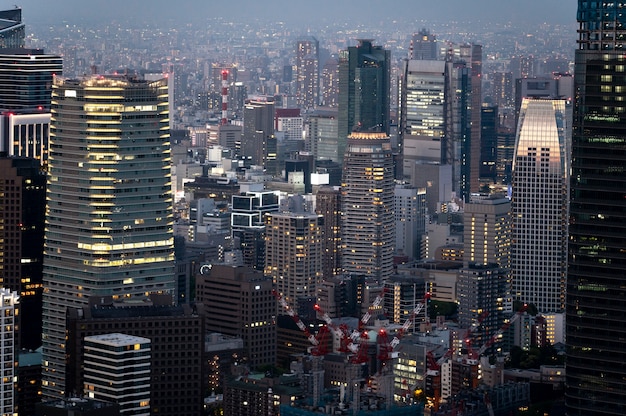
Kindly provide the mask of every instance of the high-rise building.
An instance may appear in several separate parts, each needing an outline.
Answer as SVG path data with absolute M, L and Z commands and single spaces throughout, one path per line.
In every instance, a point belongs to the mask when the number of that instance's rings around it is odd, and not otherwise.
M 49 111 L 53 78 L 62 74 L 62 57 L 55 55 L 46 54 L 40 49 L 0 49 L 0 110 L 29 110 L 36 109 Z
M 318 104 L 319 90 L 319 42 L 314 36 L 307 36 L 298 39 L 296 42 L 296 95 L 297 105 L 302 109 L 306 110 L 315 108 Z
M 110 333 L 99 335 L 87 336 L 84 340 L 84 395 L 92 399 L 114 402 L 120 404 L 120 415 L 150 416 L 151 346 L 151 339 L 118 333 Z
M 421 259 L 421 242 L 426 230 L 426 201 L 425 196 L 426 192 L 425 188 L 418 188 L 406 185 L 396 185 L 394 193 L 395 228 L 396 238 L 396 252 L 400 255 L 404 255 L 413 260 L 417 260 Z
M 447 89 L 449 84 L 449 67 L 445 61 L 425 60 L 408 60 L 404 62 L 400 94 L 400 112 L 398 132 L 399 137 L 398 142 L 401 149 L 403 163 L 402 164 L 403 177 L 409 180 L 415 163 L 441 164 L 445 158 L 446 114 L 450 99 L 450 95 Z
M 15 8 L 7 10 L 0 10 L 0 21 L 2 21 L 0 28 L 0 48 L 23 48 L 25 43 L 25 25 L 22 21 L 22 9 L 17 6 Z
M 343 168 L 342 191 L 343 218 L 342 223 L 342 259 L 344 273 L 364 275 L 381 280 L 391 275 L 393 271 L 393 257 L 395 250 L 394 209 L 394 180 L 393 163 L 390 140 L 385 133 L 354 132 L 348 138 Z
M 567 414 L 572 416 L 593 415 L 614 415 L 626 412 L 626 397 L 623 393 L 624 389 L 626 346 L 623 341 L 626 336 L 624 289 L 626 262 L 624 251 L 626 244 L 626 174 L 626 115 L 623 104 L 626 99 L 626 80 L 623 72 L 626 59 L 623 53 L 626 17 L 622 10 L 623 2 L 592 2 L 579 0 L 577 17 L 579 38 L 575 58 L 575 101 L 572 143 L 569 243 L 566 320 L 567 366 L 565 401 Z
M 215 332 L 230 336 L 242 337 L 247 357 L 247 364 L 253 368 L 264 365 L 274 364 L 276 360 L 276 330 L 275 317 L 277 308 L 273 292 L 272 280 L 261 273 L 245 266 L 237 266 L 222 264 L 202 266 L 201 272 L 196 279 L 196 289 L 197 301 L 203 303 L 206 316 L 206 331 Z
M 390 83 L 390 50 L 386 50 L 379 46 L 374 46 L 371 39 L 360 39 L 358 46 L 353 46 L 340 52 L 339 61 L 339 94 L 338 135 L 340 143 L 339 157 L 343 159 L 346 139 L 353 131 L 370 132 L 379 132 L 389 135 L 390 131 L 390 103 L 389 99 Z
M 513 107 L 514 103 L 514 83 L 511 72 L 495 72 L 491 74 L 492 94 L 493 104 L 501 108 L 505 107 Z
M 320 188 L 316 194 L 316 213 L 323 217 L 322 250 L 322 271 L 324 279 L 328 279 L 341 274 L 341 242 L 342 238 L 341 225 L 342 210 L 341 201 L 341 191 L 339 187 L 324 186 Z
M 517 141 L 512 173 L 512 213 L 513 223 L 511 260 L 514 298 L 523 302 L 534 304 L 541 313 L 563 312 L 565 304 L 565 284 L 566 276 L 568 179 L 569 137 L 570 128 L 567 124 L 565 100 L 523 99 L 517 134 Z
M 510 300 L 510 286 L 508 276 L 510 272 L 493 263 L 483 264 L 470 262 L 466 262 L 460 272 L 457 284 L 458 319 L 460 328 L 468 328 L 477 323 L 478 318 L 486 312 L 480 325 L 473 336 L 473 345 L 477 348 L 488 340 L 505 322 L 505 318 L 511 315 L 512 304 Z M 497 350 L 502 345 L 494 345 Z
M 339 65 L 338 60 L 334 57 L 332 57 L 327 60 L 322 69 L 320 77 L 320 86 L 321 104 L 328 107 L 338 107 L 338 94 L 339 72 Z
M 232 195 L 231 227 L 233 239 L 237 249 L 241 249 L 244 265 L 251 267 L 256 270 L 263 271 L 265 267 L 265 218 L 268 213 L 278 211 L 278 195 L 271 191 L 251 192 L 241 195 Z
M 464 261 L 480 264 L 495 264 L 506 270 L 510 270 L 511 252 L 511 204 L 510 199 L 494 194 L 489 196 L 474 195 L 470 202 L 465 204 L 463 216 L 464 228 Z
M 481 184 L 481 188 L 484 186 L 488 186 L 497 182 L 497 172 L 496 168 L 497 162 L 497 150 L 499 123 L 498 112 L 498 106 L 483 106 L 481 109 L 481 140 L 479 178 Z
M 439 51 L 437 45 L 436 36 L 424 28 L 418 32 L 413 34 L 410 43 L 408 60 L 437 60 L 439 57 Z
M 38 161 L 32 158 L 0 158 L 0 218 L 2 226 L 0 230 L 0 275 L 2 286 L 20 294 L 20 324 L 18 334 L 20 348 L 34 350 L 41 346 L 42 315 L 42 295 L 43 291 L 42 272 L 43 249 L 44 244 L 45 192 L 46 177 Z
M 16 372 L 18 363 L 18 347 L 16 336 L 16 327 L 18 324 L 18 319 L 19 297 L 18 293 L 6 288 L 0 288 L 0 319 L 2 342 L 2 348 L 0 351 L 0 366 L 3 375 L 0 384 L 2 391 L 2 395 L 0 398 L 0 410 L 3 415 L 12 415 L 17 413 L 16 408 L 17 376 Z
M 277 173 L 277 167 L 276 163 L 277 153 L 277 145 L 276 138 L 274 134 L 275 128 L 275 105 L 272 97 L 264 97 L 257 99 L 252 99 L 247 101 L 244 108 L 244 124 L 241 142 L 241 155 L 250 159 L 253 165 L 262 166 L 268 174 L 273 175 Z
M 194 303 L 172 305 L 172 296 L 152 294 L 142 299 L 123 299 L 113 300 L 111 296 L 96 296 L 89 299 L 88 306 L 68 309 L 67 318 L 67 361 L 66 388 L 70 397 L 84 394 L 85 376 L 85 339 L 90 336 L 104 335 L 118 332 L 130 336 L 146 338 L 150 339 L 150 409 L 155 414 L 173 416 L 194 416 L 201 413 L 207 385 L 204 350 L 205 319 L 201 305 Z
M 60 56 L 45 54 L 43 50 L 35 49 L 14 48 L 12 49 L 0 49 L 0 151 L 7 155 L 24 156 L 38 159 L 43 166 L 47 166 L 49 150 L 49 130 L 52 83 L 55 76 L 62 75 L 62 60 Z
M 317 286 L 322 280 L 322 236 L 323 216 L 313 213 L 306 212 L 302 209 L 294 209 L 287 211 L 271 213 L 266 216 L 266 254 L 265 275 L 272 278 L 276 291 L 286 299 L 288 303 L 295 306 L 300 298 L 316 297 L 317 291 Z
M 45 398 L 59 398 L 65 394 L 65 364 L 66 308 L 86 306 L 89 296 L 133 297 L 155 292 L 167 292 L 175 296 L 173 226 L 167 84 L 165 80 L 149 82 L 122 76 L 94 76 L 79 80 L 56 78 L 53 86 L 50 166 L 47 188 L 47 207 L 44 258 L 43 333 L 43 389 Z
M 339 155 L 340 150 L 340 143 L 338 139 L 338 121 L 337 116 L 338 114 L 336 110 L 322 110 L 318 109 L 309 115 L 306 132 L 306 149 L 311 152 L 316 160 L 330 160 L 338 163 L 342 162 Z

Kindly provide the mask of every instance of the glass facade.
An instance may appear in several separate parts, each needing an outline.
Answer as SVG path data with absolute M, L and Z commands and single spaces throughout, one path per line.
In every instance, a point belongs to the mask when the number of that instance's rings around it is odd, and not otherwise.
M 540 312 L 560 312 L 564 310 L 567 242 L 567 222 L 568 146 L 569 129 L 566 125 L 565 100 L 523 99 L 521 107 L 512 177 L 512 211 L 513 225 L 511 262 L 512 266 L 514 299 L 534 304 Z
M 135 297 L 157 292 L 174 294 L 174 269 L 173 226 L 167 84 L 165 80 L 149 82 L 119 77 L 96 76 L 82 80 L 56 79 L 53 86 L 49 168 L 44 256 L 43 385 L 44 396 L 57 398 L 63 395 L 65 379 L 65 336 L 66 308 L 86 306 L 89 296 Z
M 389 102 L 390 80 L 390 67 L 391 51 L 384 49 L 380 46 L 374 46 L 371 39 L 359 39 L 359 45 L 340 52 L 339 63 L 339 106 L 338 120 L 339 158 L 342 159 L 344 155 L 346 139 L 353 131 L 374 132 L 382 132 L 389 135 L 390 106 Z
M 578 0 L 579 39 L 575 65 L 575 91 L 576 95 L 573 130 L 568 269 L 566 316 L 567 359 L 566 364 L 566 410 L 568 415 L 619 415 L 626 414 L 626 294 L 626 197 L 626 58 L 623 51 L 626 25 L 625 3 L 621 1 L 609 2 Z

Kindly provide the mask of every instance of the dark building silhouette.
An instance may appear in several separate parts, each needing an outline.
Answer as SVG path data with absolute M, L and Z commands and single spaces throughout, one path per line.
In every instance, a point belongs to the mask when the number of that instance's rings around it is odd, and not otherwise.
M 195 416 L 202 414 L 203 402 L 207 387 L 206 372 L 204 356 L 204 314 L 193 305 L 172 306 L 172 298 L 168 295 L 151 295 L 149 299 L 127 302 L 113 301 L 111 297 L 90 297 L 88 306 L 80 308 L 69 308 L 67 316 L 67 372 L 66 385 L 68 393 L 82 394 L 84 383 L 83 352 L 85 336 L 102 335 L 116 332 L 151 339 L 151 413 L 162 415 L 182 415 Z
M 481 149 L 479 175 L 480 184 L 489 184 L 496 183 L 497 179 L 496 165 L 497 163 L 497 142 L 499 122 L 497 106 L 484 106 L 481 110 Z
M 389 96 L 390 74 L 390 59 L 391 51 L 379 46 L 374 46 L 371 39 L 359 39 L 359 46 L 353 46 L 340 52 L 339 63 L 339 72 L 338 133 L 340 145 L 339 160 L 342 160 L 347 137 L 354 131 L 373 132 L 380 132 L 388 135 L 390 131 L 390 107 Z
M 272 97 L 265 97 L 261 99 L 252 99 L 247 101 L 244 107 L 244 123 L 243 132 L 241 140 L 241 155 L 250 159 L 253 165 L 262 166 L 268 174 L 273 175 L 277 173 L 277 141 L 274 134 L 275 104 Z
M 606 415 L 626 414 L 626 342 L 626 305 L 625 298 L 626 242 L 626 113 L 623 109 L 626 92 L 624 41 L 626 19 L 621 2 L 594 2 L 579 0 L 577 17 L 579 38 L 575 58 L 575 100 L 572 142 L 568 276 L 566 303 L 566 338 L 567 346 L 565 402 L 567 414 L 571 416 Z
M 316 213 L 323 216 L 322 257 L 322 270 L 324 279 L 329 279 L 340 274 L 342 269 L 341 250 L 341 191 L 339 187 L 324 186 L 320 188 L 316 194 Z
M 120 415 L 120 406 L 115 403 L 83 398 L 65 398 L 57 400 L 40 403 L 35 406 L 35 416 L 116 416 Z
M 230 336 L 237 336 L 243 339 L 247 357 L 247 363 L 253 368 L 261 365 L 276 364 L 276 328 L 274 320 L 277 308 L 275 299 L 272 292 L 273 288 L 271 279 L 266 277 L 260 272 L 248 267 L 220 264 L 209 266 L 202 266 L 196 278 L 196 300 L 204 305 L 204 312 L 206 316 L 206 332 L 217 332 Z
M 39 160 L 20 157 L 0 158 L 0 220 L 2 224 L 0 231 L 0 269 L 1 284 L 20 295 L 20 304 L 19 347 L 32 350 L 41 347 L 43 275 L 42 267 L 44 244 L 45 197 L 46 177 L 40 166 Z

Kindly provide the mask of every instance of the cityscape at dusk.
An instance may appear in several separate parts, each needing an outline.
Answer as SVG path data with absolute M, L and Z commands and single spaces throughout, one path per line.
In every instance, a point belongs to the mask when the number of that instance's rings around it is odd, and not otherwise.
M 369 415 L 376 416 L 626 416 L 626 165 L 626 2 L 584 0 L 462 1 L 395 0 L 385 5 L 372 0 L 231 2 L 111 0 L 104 2 L 23 0 L 20 4 L 0 3 L 0 267 L 2 416 L 110 415 L 243 416 Z

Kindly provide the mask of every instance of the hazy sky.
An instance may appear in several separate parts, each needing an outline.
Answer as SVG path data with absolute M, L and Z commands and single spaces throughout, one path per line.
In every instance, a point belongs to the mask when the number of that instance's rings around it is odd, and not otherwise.
M 23 17 L 26 22 L 75 21 L 111 20 L 123 18 L 137 18 L 145 14 L 152 20 L 165 14 L 182 22 L 210 16 L 221 16 L 236 20 L 238 15 L 242 20 L 254 17 L 273 21 L 282 20 L 304 24 L 308 21 L 317 21 L 333 16 L 332 20 L 344 19 L 345 23 L 379 21 L 383 18 L 414 20 L 477 20 L 499 22 L 554 23 L 575 24 L 576 0 L 300 0 L 159 0 L 16 0 L 12 1 L 0 0 L 0 7 L 9 8 L 17 4 L 23 8 Z

